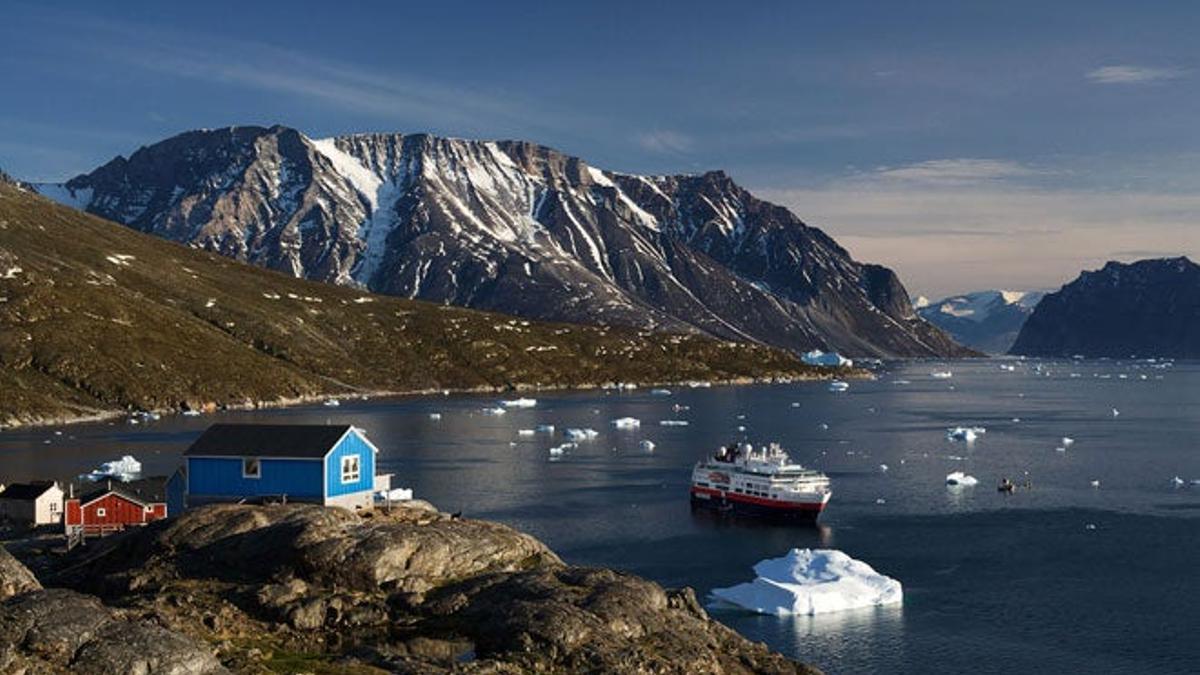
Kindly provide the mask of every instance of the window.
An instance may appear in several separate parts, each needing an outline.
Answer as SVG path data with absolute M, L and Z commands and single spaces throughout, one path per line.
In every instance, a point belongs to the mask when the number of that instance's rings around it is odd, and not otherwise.
M 152 513 L 154 509 L 152 505 L 146 505 L 143 510 L 147 513 Z
M 242 474 L 244 478 L 254 478 L 256 479 L 261 477 L 261 464 L 259 458 L 243 458 L 243 472 Z
M 341 461 L 341 481 L 343 484 L 352 483 L 357 483 L 360 479 L 360 468 L 359 455 L 344 456 Z
M 58 503 L 52 501 L 49 505 L 49 510 L 52 514 L 53 513 L 57 512 L 59 507 Z
M 100 507 L 96 509 L 96 516 L 100 518 L 102 518 L 106 516 L 106 509 L 102 507 Z

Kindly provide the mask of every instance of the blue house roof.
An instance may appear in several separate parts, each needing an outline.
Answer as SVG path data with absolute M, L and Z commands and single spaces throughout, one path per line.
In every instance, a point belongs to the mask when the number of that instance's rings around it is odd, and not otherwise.
M 348 425 L 215 424 L 210 427 L 185 451 L 184 456 L 197 457 L 248 456 L 305 459 L 320 459 L 326 456 L 353 427 Z

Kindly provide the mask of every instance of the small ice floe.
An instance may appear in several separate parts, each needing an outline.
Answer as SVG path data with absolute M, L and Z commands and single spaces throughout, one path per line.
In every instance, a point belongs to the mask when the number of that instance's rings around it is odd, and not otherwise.
M 889 466 L 886 464 L 881 464 L 880 463 L 879 468 L 881 472 L 886 472 L 889 470 Z
M 118 459 L 104 462 L 96 469 L 88 473 L 79 475 L 81 480 L 97 481 L 105 479 L 116 479 L 124 482 L 128 482 L 141 476 L 142 464 L 131 455 L 126 455 Z
M 1088 523 L 1086 524 L 1085 525 L 1085 529 L 1091 531 L 1096 530 L 1097 526 L 1093 523 Z
M 442 414 L 437 412 L 433 412 L 428 414 L 429 420 L 437 421 L 442 419 Z
M 1064 446 L 1060 446 L 1055 448 L 1055 451 L 1061 453 L 1065 453 L 1068 449 Z
M 946 370 L 942 371 L 934 371 L 930 373 L 930 376 L 935 379 L 949 379 L 953 377 L 953 372 Z
M 691 381 L 687 383 L 687 387 L 694 388 L 711 388 L 712 385 L 711 382 L 705 381 Z
M 560 445 L 550 447 L 548 450 L 549 455 L 553 457 L 561 456 L 569 449 L 575 447 L 573 443 L 565 443 Z
M 656 446 L 651 440 L 647 439 L 643 439 L 639 444 L 640 448 L 645 451 L 653 451 Z
M 843 381 L 835 380 L 830 382 L 827 389 L 831 392 L 846 392 L 849 388 L 849 384 Z
M 631 417 L 624 417 L 622 418 L 614 419 L 611 423 L 616 429 L 630 430 L 639 428 L 641 424 L 639 419 Z
M 675 412 L 679 412 L 688 411 L 691 407 L 687 405 L 676 404 L 671 407 Z
M 672 394 L 671 390 L 662 388 L 651 389 L 650 394 L 656 396 L 671 396 Z
M 530 398 L 517 398 L 519 399 L 504 400 L 500 401 L 500 405 L 505 408 L 529 408 L 537 406 L 537 400 Z
M 957 486 L 962 487 L 968 487 L 977 485 L 978 481 L 975 477 L 960 471 L 956 471 L 947 475 L 945 481 L 946 485 L 953 487 Z
M 879 505 L 883 505 L 886 504 L 886 500 L 883 498 L 878 498 L 875 500 L 875 504 Z
M 1061 442 L 1062 446 L 1067 447 L 1071 446 L 1075 441 L 1072 437 L 1061 437 Z
M 1012 364 L 1001 364 L 999 367 L 1001 371 L 1012 372 L 1016 371 L 1016 366 Z
M 739 433 L 744 432 L 746 431 L 746 427 L 743 425 L 739 425 L 735 428 Z
M 191 409 L 187 409 L 189 410 L 184 410 L 181 414 L 186 417 L 193 417 L 200 416 L 201 412 L 199 410 Z
M 541 424 L 534 429 L 539 433 L 548 433 L 552 434 L 555 430 L 555 425 L 551 424 Z
M 801 403 L 799 402 L 792 402 L 791 405 L 792 408 L 799 408 L 801 407 Z
M 381 490 L 376 493 L 377 497 L 382 501 L 388 502 L 405 501 L 411 501 L 413 498 L 413 490 L 410 488 L 394 488 L 389 490 Z
M 964 427 L 960 426 L 947 429 L 947 440 L 954 441 L 961 441 L 969 443 L 976 441 L 978 436 L 986 433 L 986 428 L 980 427 Z
M 564 430 L 564 436 L 571 441 L 588 441 L 593 440 L 598 437 L 599 433 L 595 430 L 590 428 L 569 428 Z
M 341 405 L 341 402 L 337 399 L 328 399 L 324 401 L 323 405 L 327 407 L 337 407 Z
M 893 384 L 896 385 L 907 385 L 911 383 L 910 380 L 904 379 L 896 379 L 898 380 L 893 380 Z
M 1116 417 L 1120 415 L 1120 411 L 1116 408 L 1112 408 L 1111 413 L 1112 417 Z
M 1012 423 L 1019 423 L 1021 422 L 1021 418 L 1017 417 L 1013 417 L 1011 420 Z
M 518 429 L 518 436 L 532 436 L 537 432 L 533 429 Z
M 1182 487 L 1185 483 L 1184 479 L 1178 476 L 1173 476 L 1172 482 L 1175 487 Z
M 660 426 L 677 427 L 688 426 L 689 422 L 685 420 L 666 419 L 668 420 L 660 420 Z
M 753 581 L 726 588 L 713 589 L 712 596 L 716 599 L 757 613 L 777 616 L 822 614 L 866 607 L 901 604 L 903 596 L 901 582 L 878 573 L 869 565 L 836 550 L 793 549 L 781 558 L 763 560 L 753 567 L 756 577 Z
M 1100 486 L 1100 480 L 1096 479 L 1094 479 L 1090 481 L 1090 486 L 1094 488 L 1099 488 Z
M 503 415 L 507 412 L 506 408 L 502 407 L 486 407 L 482 409 L 483 413 L 487 415 Z
M 826 423 L 821 423 L 817 426 L 822 430 L 828 430 L 830 426 Z

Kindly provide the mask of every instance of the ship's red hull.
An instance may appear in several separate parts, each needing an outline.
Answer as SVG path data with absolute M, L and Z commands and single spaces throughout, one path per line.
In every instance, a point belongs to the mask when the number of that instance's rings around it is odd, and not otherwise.
M 715 489 L 693 486 L 691 490 L 691 501 L 694 508 L 708 508 L 740 515 L 758 518 L 805 523 L 814 523 L 825 507 L 825 502 L 785 502 L 731 492 L 725 492 Z

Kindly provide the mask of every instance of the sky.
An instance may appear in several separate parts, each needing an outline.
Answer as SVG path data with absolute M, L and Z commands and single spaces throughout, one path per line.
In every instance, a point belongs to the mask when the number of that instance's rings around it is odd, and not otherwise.
M 470 138 L 518 138 L 550 145 L 604 169 L 640 173 L 688 173 L 720 168 L 760 197 L 786 205 L 810 225 L 821 227 L 859 259 L 896 268 L 912 295 L 939 297 L 976 289 L 1052 289 L 1107 261 L 1200 253 L 1200 2 L 972 2 L 621 2 L 271 2 L 7 2 L 0 32 L 0 168 L 26 180 L 60 181 L 186 129 L 281 123 L 316 137 L 363 131 L 427 132 Z

